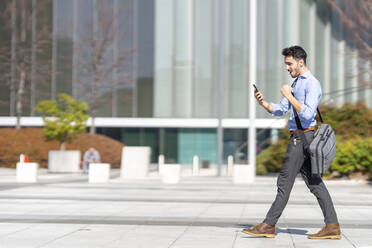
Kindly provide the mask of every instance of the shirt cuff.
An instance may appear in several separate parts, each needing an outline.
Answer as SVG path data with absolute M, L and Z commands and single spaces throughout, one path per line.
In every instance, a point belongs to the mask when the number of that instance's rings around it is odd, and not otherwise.
M 276 112 L 280 110 L 279 104 L 277 104 L 270 102 L 272 103 L 270 103 L 273 109 L 272 113 L 271 114 L 272 116 L 276 116 L 280 115 L 280 114 Z

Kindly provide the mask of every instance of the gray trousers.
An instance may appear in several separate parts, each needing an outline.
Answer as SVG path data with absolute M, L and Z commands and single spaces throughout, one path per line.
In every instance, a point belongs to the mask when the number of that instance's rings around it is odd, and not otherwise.
M 279 219 L 287 203 L 296 177 L 300 172 L 307 186 L 317 199 L 324 216 L 324 221 L 326 224 L 337 223 L 338 221 L 331 197 L 326 187 L 321 178 L 311 177 L 311 166 L 309 157 L 304 154 L 303 145 L 302 141 L 300 139 L 299 135 L 291 135 L 287 150 L 283 167 L 277 179 L 277 193 L 276 198 L 266 216 L 264 222 L 270 225 L 275 225 Z M 314 135 L 314 131 L 304 133 L 309 144 L 313 139 Z

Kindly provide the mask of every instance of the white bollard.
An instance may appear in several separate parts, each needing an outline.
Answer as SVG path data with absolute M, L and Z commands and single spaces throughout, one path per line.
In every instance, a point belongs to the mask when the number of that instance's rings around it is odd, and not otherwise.
M 39 167 L 38 163 L 17 163 L 16 172 L 16 178 L 17 182 L 37 182 L 38 168 Z
M 75 173 L 80 172 L 81 151 L 77 150 L 66 150 L 62 151 L 60 150 L 52 151 L 52 150 L 48 152 L 48 172 L 57 173 Z
M 254 183 L 255 177 L 254 173 L 254 169 L 252 165 L 248 164 L 241 164 L 237 165 L 234 165 L 233 174 L 233 182 L 236 184 L 245 184 Z
M 230 155 L 228 157 L 227 173 L 228 176 L 232 176 L 233 174 L 233 168 L 234 164 L 233 157 L 234 156 Z
M 193 176 L 199 175 L 199 158 L 196 154 L 193 158 L 193 162 L 192 173 Z
M 170 184 L 177 184 L 180 180 L 181 169 L 181 165 L 179 164 L 163 164 L 162 173 L 161 178 L 163 183 Z
M 24 163 L 25 158 L 24 154 L 20 154 L 19 162 L 22 163 Z
M 122 151 L 121 170 L 121 179 L 142 179 L 147 177 L 148 172 L 150 164 L 151 156 L 151 147 L 124 146 Z
M 90 163 L 89 166 L 89 183 L 105 183 L 109 181 L 110 177 L 110 164 L 108 163 Z
M 158 173 L 160 176 L 162 172 L 162 168 L 164 164 L 165 160 L 165 158 L 163 154 L 161 154 L 160 156 L 159 154 L 158 161 Z

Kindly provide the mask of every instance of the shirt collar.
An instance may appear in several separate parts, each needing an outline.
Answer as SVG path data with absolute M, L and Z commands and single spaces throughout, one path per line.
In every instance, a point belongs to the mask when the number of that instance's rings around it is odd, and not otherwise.
M 300 76 L 298 77 L 301 78 L 306 78 L 310 76 L 311 74 L 311 73 L 309 70 Z

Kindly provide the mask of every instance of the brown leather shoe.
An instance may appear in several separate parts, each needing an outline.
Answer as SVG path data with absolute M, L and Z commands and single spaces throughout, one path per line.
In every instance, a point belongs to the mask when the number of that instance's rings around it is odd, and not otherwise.
M 339 223 L 335 223 L 331 224 L 328 224 L 321 229 L 318 233 L 309 235 L 308 238 L 311 239 L 341 239 L 341 232 Z
M 243 233 L 255 236 L 259 236 L 263 237 L 274 238 L 275 236 L 275 226 L 272 226 L 264 222 L 261 223 L 256 225 L 249 229 L 243 229 L 242 231 Z

